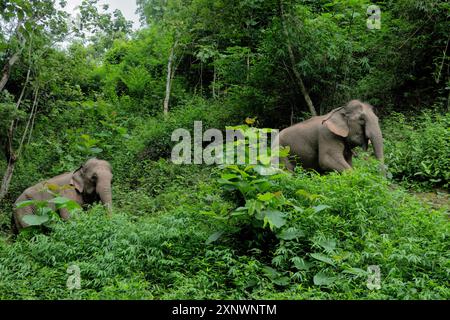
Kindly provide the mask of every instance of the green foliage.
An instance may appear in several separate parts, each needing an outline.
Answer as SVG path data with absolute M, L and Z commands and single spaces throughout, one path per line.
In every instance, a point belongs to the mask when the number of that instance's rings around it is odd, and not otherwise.
M 237 227 L 237 233 L 243 228 L 250 228 L 253 232 L 268 227 L 277 234 L 284 231 L 279 229 L 284 226 L 287 215 L 284 211 L 286 207 L 291 206 L 298 210 L 302 210 L 284 197 L 281 191 L 273 191 L 277 180 L 281 179 L 284 173 L 270 163 L 272 155 L 266 136 L 264 149 L 262 137 L 270 133 L 271 129 L 259 129 L 242 125 L 233 127 L 227 127 L 227 130 L 232 130 L 241 134 L 244 139 L 226 142 L 225 151 L 222 156 L 222 162 L 219 183 L 225 191 L 237 191 L 240 198 L 245 204 L 228 214 L 229 223 Z M 220 236 L 216 233 L 208 239 L 208 243 L 216 241 Z M 282 157 L 288 155 L 288 150 L 278 150 L 278 155 Z M 228 163 L 242 163 L 241 165 L 227 164 Z M 247 123 L 255 120 L 247 119 Z M 224 217 L 216 216 L 216 218 L 223 219 Z M 214 213 L 204 213 L 214 216 Z
M 412 120 L 408 120 L 401 114 L 395 114 L 389 117 L 385 122 L 385 136 L 387 136 L 386 147 L 386 162 L 393 175 L 400 180 L 411 181 L 417 181 L 425 184 L 429 186 L 441 186 L 448 187 L 450 180 L 450 160 L 449 156 L 450 144 L 450 112 L 443 115 L 430 112 L 425 112 Z
M 280 191 L 270 192 L 273 189 L 274 181 L 281 178 L 281 175 L 273 175 L 268 177 L 260 175 L 254 171 L 254 167 L 249 166 L 242 170 L 236 166 L 228 165 L 218 181 L 226 190 L 239 190 L 240 194 L 245 200 L 245 205 L 238 208 L 230 214 L 230 219 L 238 221 L 238 224 L 249 225 L 256 228 L 265 228 L 267 225 L 272 230 L 277 230 L 285 225 L 286 212 L 280 211 L 289 206 L 296 207 L 287 199 L 285 199 Z
M 13 53 L 20 53 L 0 98 L 0 173 L 5 172 L 9 130 L 12 119 L 19 134 L 31 119 L 25 147 L 16 165 L 9 192 L 0 204 L 0 299 L 229 299 L 449 299 L 449 227 L 446 209 L 434 210 L 394 184 L 398 181 L 437 187 L 449 187 L 449 101 L 448 4 L 443 1 L 407 0 L 378 2 L 382 12 L 381 30 L 368 30 L 366 25 L 368 1 L 308 1 L 284 0 L 285 17 L 280 16 L 280 1 L 230 0 L 162 1 L 138 0 L 139 11 L 148 25 L 131 34 L 129 22 L 117 11 L 111 14 L 96 7 L 97 0 L 83 1 L 79 25 L 67 26 L 66 15 L 48 0 L 31 2 L 16 0 L 0 3 L 0 59 L 3 67 Z M 375 162 L 355 159 L 355 171 L 321 176 L 298 169 L 295 174 L 279 172 L 267 176 L 267 155 L 260 156 L 256 165 L 225 165 L 218 169 L 202 166 L 172 164 L 168 159 L 172 149 L 171 132 L 182 127 L 192 132 L 194 121 L 203 121 L 203 131 L 212 128 L 223 130 L 249 116 L 258 118 L 258 126 L 281 128 L 307 118 L 306 105 L 293 69 L 298 71 L 320 114 L 355 98 L 367 99 L 381 111 L 387 165 L 395 180 L 385 180 L 379 175 Z M 22 233 L 11 242 L 9 230 L 14 200 L 26 188 L 49 177 L 78 168 L 87 158 L 95 156 L 108 160 L 113 164 L 114 215 L 107 219 L 103 206 L 93 206 L 85 212 L 73 212 L 71 221 L 51 223 L 51 233 Z M 33 202 L 39 213 L 28 222 L 46 225 L 57 207 L 72 205 L 65 199 L 57 198 L 55 203 Z M 169 116 L 162 117 L 168 59 L 175 43 Z M 367 287 L 368 266 L 380 266 L 382 288 L 373 291 Z M 67 289 L 68 266 L 77 265 L 81 272 L 81 290 Z M 430 112 L 398 114 L 383 119 L 385 111 L 421 110 L 424 106 L 435 106 Z M 35 88 L 39 88 L 35 117 L 29 117 Z M 251 135 L 258 135 L 247 126 L 237 126 Z M 247 159 L 250 151 L 248 139 L 243 143 Z M 63 49 L 55 45 L 57 41 L 71 42 Z M 24 95 L 19 110 L 15 110 L 23 89 Z M 288 42 L 292 46 L 293 64 L 287 49 Z M 17 145 L 22 138 L 15 134 L 13 144 Z M 66 37 L 71 30 L 76 38 L 71 41 Z M 283 33 L 282 19 L 289 35 Z
M 9 129 L 12 120 L 21 119 L 25 118 L 26 114 L 22 111 L 16 109 L 16 105 L 13 102 L 13 96 L 8 93 L 7 91 L 3 91 L 0 100 L 0 128 L 1 132 L 5 132 Z
M 355 297 L 351 292 L 360 292 L 360 296 L 385 298 L 394 294 L 395 298 L 410 298 L 422 291 L 416 285 L 433 282 L 429 277 L 430 272 L 442 280 L 447 277 L 448 269 L 445 265 L 448 261 L 448 255 L 442 258 L 438 252 L 445 249 L 444 238 L 448 237 L 448 224 L 441 213 L 431 213 L 427 209 L 417 211 L 420 205 L 415 201 L 405 202 L 403 192 L 392 193 L 386 183 L 376 175 L 375 165 L 349 174 L 292 178 L 287 175 L 280 184 L 286 197 L 292 198 L 296 205 L 305 209 L 296 211 L 286 219 L 285 230 L 274 250 L 270 252 L 272 274 L 268 277 L 278 286 L 291 288 L 294 292 L 308 286 L 328 287 L 332 291 L 325 297 Z M 379 265 L 383 273 L 389 277 L 382 276 L 382 289 L 378 292 L 369 292 L 365 286 L 368 265 Z M 417 280 L 415 285 L 406 284 L 406 291 L 397 292 L 392 289 L 402 282 L 419 276 L 416 268 L 429 271 L 423 273 L 423 280 Z M 425 297 L 447 295 L 446 290 L 442 286 L 433 293 L 426 290 L 418 295 Z M 442 266 L 443 273 L 434 273 L 436 260 Z M 429 260 L 423 258 L 425 251 L 434 257 Z M 444 228 L 432 236 L 435 227 Z M 400 201 L 400 205 L 392 207 L 396 201 Z M 441 244 L 434 246 L 435 240 Z M 319 193 L 321 197 L 312 197 Z
M 177 143 L 170 140 L 174 130 L 180 128 L 184 128 L 193 134 L 194 125 L 194 121 L 201 121 L 204 131 L 210 128 L 224 129 L 226 125 L 237 121 L 239 114 L 233 114 L 232 111 L 224 107 L 219 101 L 213 102 L 198 97 L 194 97 L 172 112 L 169 118 L 165 119 L 162 115 L 147 120 L 143 122 L 138 123 L 132 135 L 133 137 L 129 144 L 130 151 L 135 154 L 139 154 L 140 159 L 145 159 L 156 160 L 160 158 L 170 158 L 172 147 Z
M 107 218 L 102 206 L 93 207 L 89 212 L 75 213 L 69 222 L 56 224 L 50 235 L 21 236 L 13 243 L 0 242 L 0 298 L 31 299 L 183 299 L 193 297 L 200 299 L 306 299 L 445 299 L 449 294 L 446 283 L 449 275 L 448 260 L 448 239 L 449 225 L 443 213 L 429 209 L 401 190 L 392 190 L 388 183 L 379 176 L 375 163 L 357 161 L 358 169 L 351 173 L 322 176 L 303 173 L 295 176 L 283 175 L 273 188 L 283 191 L 283 196 L 304 209 L 298 211 L 291 206 L 282 206 L 287 213 L 283 230 L 275 239 L 261 229 L 256 229 L 266 239 L 273 239 L 267 247 L 259 247 L 256 242 L 243 250 L 241 242 L 243 237 L 227 235 L 208 245 L 204 243 L 221 223 L 215 218 L 200 212 L 215 212 L 217 216 L 225 215 L 235 207 L 220 190 L 217 183 L 210 179 L 211 172 L 205 167 L 200 172 L 194 167 L 182 169 L 173 164 L 161 162 L 156 166 L 150 163 L 145 167 L 149 174 L 142 177 L 145 182 L 157 170 L 181 170 L 171 176 L 182 175 L 171 182 L 167 179 L 165 191 L 146 198 L 147 190 L 132 185 L 116 186 L 117 208 L 112 218 Z M 379 265 L 381 270 L 381 289 L 372 291 L 366 288 L 368 265 Z M 77 265 L 81 272 L 81 290 L 67 290 L 67 267 Z M 265 203 L 276 196 L 265 193 L 260 201 Z M 198 182 L 182 185 L 179 181 L 189 181 L 197 177 Z

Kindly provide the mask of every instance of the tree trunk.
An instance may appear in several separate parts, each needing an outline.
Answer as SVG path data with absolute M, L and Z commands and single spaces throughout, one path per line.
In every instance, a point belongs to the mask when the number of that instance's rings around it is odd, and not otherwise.
M 177 45 L 177 41 L 176 40 L 171 49 L 169 57 L 167 71 L 166 86 L 166 90 L 164 102 L 164 115 L 167 116 L 169 112 L 169 106 L 171 90 L 173 77 L 174 70 L 173 68 L 174 52 Z
M 250 77 L 250 52 L 249 54 L 248 52 L 246 61 L 247 63 L 247 78 L 246 76 L 247 83 L 249 81 Z
M 316 116 L 317 114 L 313 103 L 305 86 L 301 76 L 296 67 L 295 58 L 290 40 L 289 34 L 287 29 L 285 15 L 284 11 L 283 0 L 280 0 L 281 19 L 282 23 L 283 31 L 286 38 L 286 42 L 288 50 L 289 56 L 294 74 L 298 82 L 299 87 L 302 94 L 303 95 L 312 116 Z
M 13 146 L 14 124 L 15 121 L 12 121 L 8 134 L 8 142 L 5 151 L 8 162 L 7 168 L 3 177 L 1 186 L 0 187 L 0 201 L 5 197 L 8 192 L 9 188 L 12 178 L 16 162 L 18 161 L 24 145 L 24 142 L 31 124 L 36 114 L 37 110 L 38 97 L 39 91 L 39 87 L 37 87 L 34 92 L 34 99 L 30 116 L 27 123 L 26 127 L 23 133 L 19 147 L 17 153 L 14 150 Z M 18 110 L 22 97 L 20 97 L 17 106 Z M 31 139 L 31 129 L 28 137 Z
M 200 95 L 203 96 L 203 62 L 200 62 L 200 86 L 201 90 Z
M 8 191 L 9 187 L 13 174 L 15 166 L 16 161 L 13 157 L 8 161 L 8 165 L 6 171 L 4 175 L 0 189 L 0 201 L 2 201 L 6 195 Z
M 212 87 L 213 98 L 215 99 L 216 97 L 216 92 L 215 88 L 216 84 L 216 67 L 214 66 L 213 80 Z
M 7 82 L 8 82 L 11 71 L 12 66 L 19 60 L 20 54 L 21 53 L 17 52 L 9 58 L 7 62 L 3 68 L 2 72 L 2 76 L 0 82 L 0 92 L 3 90 Z
M 30 134 L 29 139 L 31 139 L 31 134 L 32 126 L 34 122 L 34 118 L 36 114 L 37 110 L 38 99 L 39 89 L 39 85 L 35 90 L 34 95 L 34 99 L 30 115 L 28 120 L 19 145 L 17 153 L 17 158 L 19 158 L 21 154 L 28 131 L 30 130 Z

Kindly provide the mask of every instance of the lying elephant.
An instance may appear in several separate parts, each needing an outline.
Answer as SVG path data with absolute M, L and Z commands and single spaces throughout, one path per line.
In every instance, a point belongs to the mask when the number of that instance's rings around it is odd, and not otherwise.
M 20 197 L 16 200 L 15 204 L 29 200 L 49 200 L 55 197 L 48 189 L 46 185 L 60 187 L 60 196 L 68 198 L 75 201 L 81 206 L 85 204 L 91 204 L 99 200 L 106 205 L 110 215 L 112 208 L 112 193 L 111 189 L 112 173 L 111 165 L 106 161 L 93 158 L 87 161 L 84 165 L 74 172 L 66 173 L 40 183 L 25 190 Z M 35 208 L 32 206 L 25 207 L 16 209 L 13 216 L 15 225 L 18 231 L 29 226 L 23 220 L 23 216 L 33 214 Z M 68 220 L 70 217 L 68 210 L 64 208 L 59 210 L 60 217 L 64 220 Z
M 278 137 L 278 143 L 282 146 L 289 146 L 291 155 L 297 156 L 299 161 L 304 168 L 313 169 L 320 172 L 331 171 L 335 170 L 340 172 L 344 170 L 352 168 L 352 160 L 353 154 L 352 149 L 357 146 L 361 146 L 365 150 L 367 150 L 369 139 L 372 143 L 376 157 L 383 165 L 383 139 L 381 130 L 378 122 L 378 118 L 375 114 L 371 105 L 362 102 L 358 100 L 352 100 L 346 106 L 338 108 L 323 116 L 317 116 L 310 119 L 287 128 L 281 131 Z M 293 171 L 296 163 L 284 157 L 283 160 L 289 170 Z

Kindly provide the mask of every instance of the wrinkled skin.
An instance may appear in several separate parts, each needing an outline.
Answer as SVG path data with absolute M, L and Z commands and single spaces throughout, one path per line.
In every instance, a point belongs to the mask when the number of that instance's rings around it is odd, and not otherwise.
M 290 146 L 290 155 L 297 159 L 304 168 L 313 169 L 319 172 L 336 171 L 340 172 L 352 168 L 353 147 L 360 146 L 365 150 L 367 150 L 369 139 L 373 146 L 376 158 L 381 161 L 382 167 L 384 169 L 383 162 L 384 154 L 382 133 L 378 122 L 378 118 L 375 114 L 371 105 L 362 102 L 358 100 L 352 100 L 344 107 L 336 109 L 325 115 L 314 117 L 306 121 L 297 124 L 283 130 L 279 134 L 278 139 L 280 146 Z M 281 159 L 289 170 L 293 171 L 297 162 L 290 158 Z
M 101 201 L 108 209 L 108 213 L 111 214 L 112 208 L 112 194 L 111 190 L 112 172 L 111 166 L 107 161 L 96 159 L 90 159 L 84 165 L 74 172 L 68 172 L 40 183 L 25 190 L 20 197 L 16 200 L 15 204 L 29 200 L 51 200 L 55 196 L 48 192 L 47 186 L 60 187 L 58 193 L 62 196 L 75 201 L 81 206 L 87 204 L 91 204 L 97 201 Z M 35 207 L 31 206 L 16 209 L 13 216 L 15 226 L 18 231 L 29 226 L 23 221 L 23 217 L 34 213 Z M 63 220 L 67 220 L 71 217 L 66 209 L 59 209 L 59 215 Z M 55 210 L 54 204 L 50 204 L 53 210 Z

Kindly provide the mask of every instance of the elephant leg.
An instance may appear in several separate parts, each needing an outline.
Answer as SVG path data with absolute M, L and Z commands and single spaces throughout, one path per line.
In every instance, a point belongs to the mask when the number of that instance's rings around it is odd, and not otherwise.
M 287 157 L 283 157 L 282 159 L 281 157 L 281 160 L 284 164 L 286 169 L 287 169 L 292 172 L 294 172 L 295 166 Z
M 63 208 L 59 210 L 59 214 L 62 220 L 65 221 L 69 220 L 70 219 L 70 215 L 68 210 L 65 208 Z
M 327 171 L 334 171 L 343 172 L 341 171 L 352 169 L 351 164 L 348 163 L 345 157 L 347 147 L 346 149 L 345 143 L 333 137 L 324 137 L 319 143 L 319 165 L 322 170 Z
M 335 155 L 331 156 L 327 155 L 323 160 L 321 160 L 320 164 L 321 168 L 327 171 L 336 171 L 341 172 L 347 170 L 351 170 L 352 168 L 350 164 L 346 161 L 343 155 Z
M 353 154 L 352 150 L 345 150 L 344 154 L 344 158 L 346 162 L 351 166 L 349 167 L 353 167 L 352 158 L 353 158 Z

